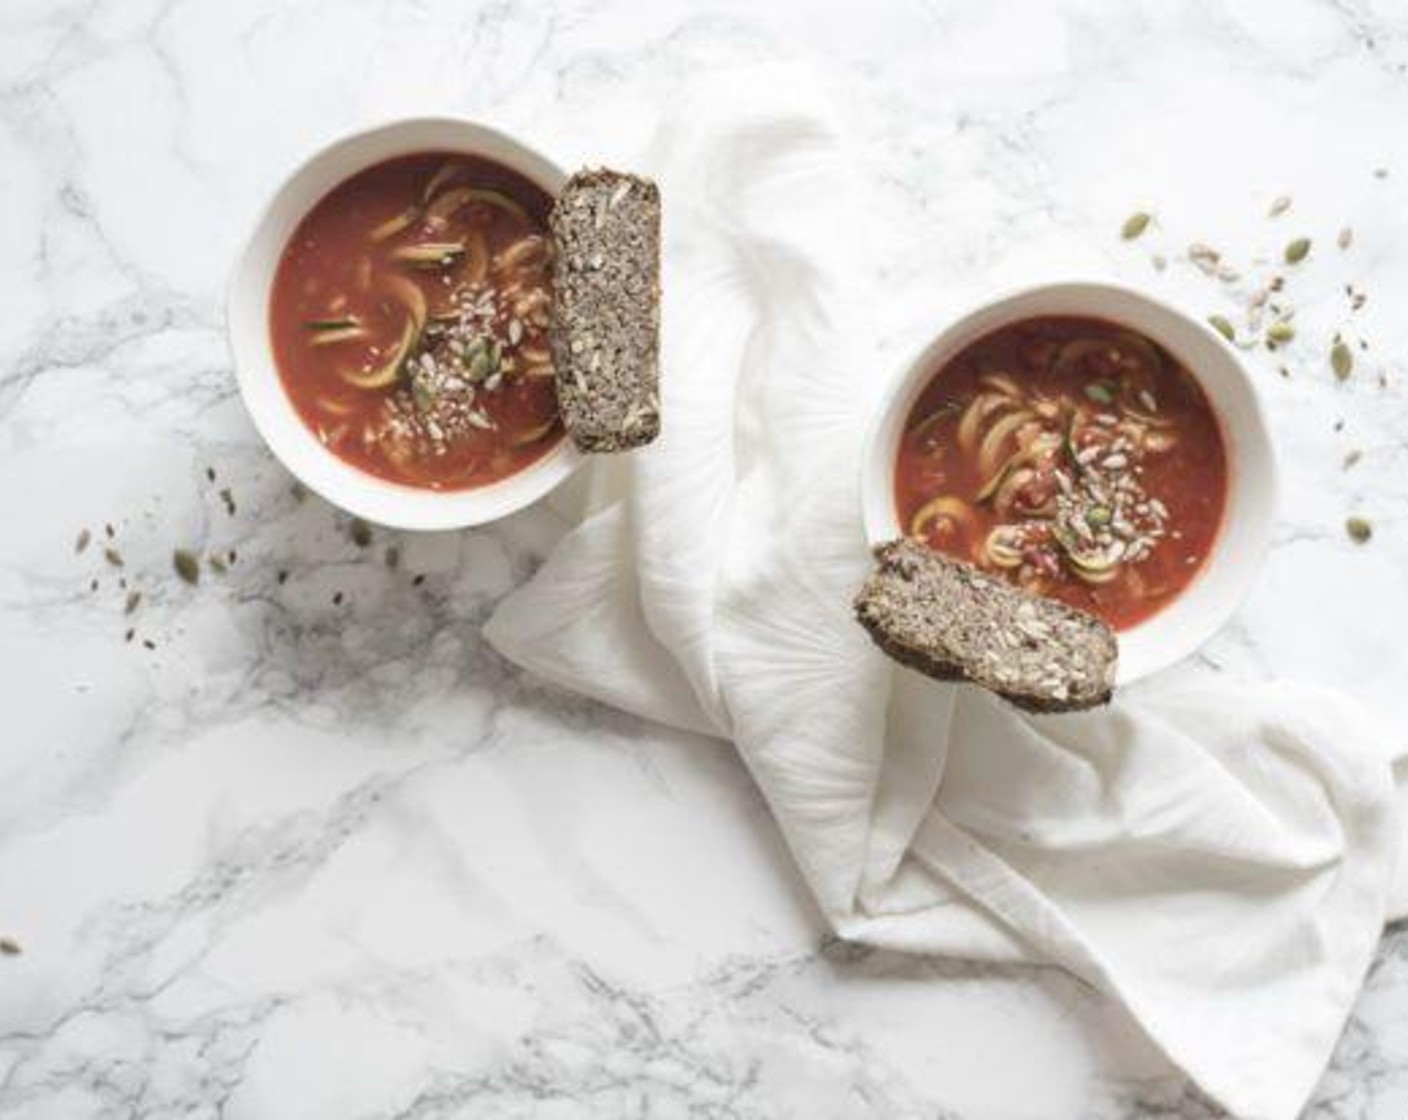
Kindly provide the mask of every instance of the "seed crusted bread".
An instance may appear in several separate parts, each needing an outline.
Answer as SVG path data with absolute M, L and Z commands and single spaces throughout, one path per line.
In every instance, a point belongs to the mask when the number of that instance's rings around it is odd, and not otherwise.
M 631 449 L 651 442 L 659 433 L 660 196 L 653 181 L 601 168 L 574 174 L 556 199 L 549 221 L 554 245 L 554 301 L 550 338 L 559 408 L 571 438 L 584 452 L 607 453 Z
M 877 565 L 854 602 L 856 615 L 878 646 L 895 660 L 940 680 L 965 680 L 992 691 L 1021 708 L 1036 712 L 1066 712 L 1103 705 L 1111 698 L 1117 662 L 1117 644 L 1113 632 L 1101 619 L 1069 606 L 1024 592 L 970 565 L 942 555 L 912 540 L 896 540 L 876 547 Z

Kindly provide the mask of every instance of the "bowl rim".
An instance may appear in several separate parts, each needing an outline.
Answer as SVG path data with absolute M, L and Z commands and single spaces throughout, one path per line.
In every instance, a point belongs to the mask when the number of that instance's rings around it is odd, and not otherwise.
M 410 530 L 455 530 L 485 524 L 517 512 L 547 495 L 585 463 L 585 456 L 565 433 L 548 453 L 505 478 L 483 486 L 453 490 L 433 490 L 382 479 L 346 461 L 321 444 L 299 416 L 280 376 L 269 335 L 268 308 L 274 274 L 289 236 L 316 203 L 339 184 L 379 162 L 422 151 L 444 150 L 479 155 L 504 164 L 555 196 L 567 179 L 565 170 L 512 134 L 464 117 L 437 115 L 392 118 L 339 135 L 315 148 L 279 179 L 259 208 L 228 279 L 226 291 L 226 335 L 240 396 L 255 427 L 272 453 L 300 483 L 347 512 L 385 526 Z
M 874 403 L 862 447 L 860 479 L 862 517 L 867 541 L 872 546 L 903 535 L 895 506 L 893 480 L 898 434 L 915 400 L 943 362 L 976 339 L 1017 321 L 1047 315 L 1089 316 L 1128 327 L 1179 353 L 1145 323 L 1134 324 L 1102 304 L 1112 299 L 1138 308 L 1145 316 L 1192 336 L 1221 358 L 1217 378 L 1230 376 L 1233 385 L 1215 384 L 1212 373 L 1178 356 L 1206 394 L 1220 429 L 1227 458 L 1227 498 L 1212 550 L 1189 585 L 1154 616 L 1116 634 L 1121 650 L 1116 684 L 1126 686 L 1156 673 L 1194 653 L 1225 625 L 1252 587 L 1270 546 L 1279 489 L 1279 470 L 1260 390 L 1235 349 L 1201 320 L 1142 288 L 1107 279 L 1078 277 L 1008 288 L 970 303 L 955 314 L 945 316 L 945 325 L 914 350 L 892 375 Z M 1042 310 L 1041 301 L 1084 302 L 1086 310 Z M 1192 596 L 1193 588 L 1212 584 L 1212 573 L 1218 572 L 1216 600 Z M 1227 549 L 1235 517 L 1239 546 L 1234 554 Z M 1240 401 L 1236 410 L 1222 407 L 1229 396 Z M 1131 646 L 1138 655 L 1127 660 L 1126 648 Z

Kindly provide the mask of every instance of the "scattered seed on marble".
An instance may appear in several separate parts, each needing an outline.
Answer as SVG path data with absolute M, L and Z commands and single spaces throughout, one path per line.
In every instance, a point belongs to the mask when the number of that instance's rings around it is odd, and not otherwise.
M 1345 454 L 1342 464 L 1343 469 L 1350 469 L 1360 461 L 1362 457 L 1362 451 L 1358 449 L 1354 449 Z
M 1235 330 L 1231 322 L 1225 316 L 1219 315 L 1208 316 L 1208 322 L 1217 332 L 1229 342 L 1235 341 Z
M 1284 213 L 1290 208 L 1292 201 L 1289 195 L 1281 195 L 1274 200 L 1268 210 L 1268 216 L 1274 218 Z
M 1190 245 L 1187 251 L 1188 260 L 1206 275 L 1213 276 L 1216 272 L 1220 259 L 1220 252 L 1201 242 L 1195 242 Z
M 200 573 L 200 566 L 199 561 L 194 553 L 186 549 L 176 549 L 173 553 L 172 561 L 175 572 L 186 583 L 193 585 L 199 583 Z
M 22 954 L 22 948 L 14 938 L 6 936 L 7 937 L 0 937 L 0 954 L 12 956 Z
M 74 553 L 81 553 L 87 548 L 91 541 L 92 534 L 86 527 L 79 532 L 75 544 Z
M 1304 260 L 1308 255 L 1311 249 L 1312 243 L 1310 239 L 1302 237 L 1291 241 L 1284 250 L 1284 260 L 1289 264 L 1297 264 Z
M 1347 344 L 1341 339 L 1337 339 L 1332 347 L 1330 355 L 1330 365 L 1337 379 L 1342 381 L 1347 379 L 1352 373 L 1354 362 L 1353 352 Z
M 366 548 L 371 544 L 373 534 L 370 526 L 364 519 L 356 518 L 350 523 L 349 534 L 352 541 L 358 548 Z
M 129 615 L 133 613 L 141 602 L 142 596 L 140 591 L 129 591 L 125 601 L 124 613 Z
M 1355 543 L 1362 544 L 1367 543 L 1373 535 L 1373 528 L 1371 522 L 1360 516 L 1351 516 L 1346 520 L 1345 527 L 1349 536 Z
M 104 549 L 104 557 L 108 564 L 115 567 L 124 567 L 124 561 L 119 551 L 111 546 Z
M 1151 214 L 1144 212 L 1136 212 L 1126 219 L 1121 228 L 1121 237 L 1125 240 L 1134 240 L 1144 233 L 1151 221 Z
M 1352 243 L 1353 239 L 1353 230 L 1349 227 L 1345 227 L 1340 230 L 1337 239 L 1338 247 L 1342 250 L 1348 249 Z

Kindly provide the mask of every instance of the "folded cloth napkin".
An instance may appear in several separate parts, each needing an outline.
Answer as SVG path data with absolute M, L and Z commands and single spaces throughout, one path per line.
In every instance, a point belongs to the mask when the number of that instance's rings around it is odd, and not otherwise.
M 620 483 L 490 620 L 486 636 L 505 656 L 554 682 L 654 720 L 733 740 L 752 771 L 824 913 L 842 937 L 902 950 L 1002 961 L 1058 963 L 1122 1002 L 1169 1058 L 1237 1116 L 1284 1120 L 1296 1115 L 1323 1069 L 1365 973 L 1390 904 L 1398 832 L 1389 751 L 1351 702 L 1315 689 L 1205 685 L 1139 687 L 1098 713 L 1034 718 L 969 687 L 938 684 L 897 667 L 877 652 L 852 616 L 850 602 L 871 562 L 861 533 L 857 477 L 864 422 L 886 379 L 869 347 L 896 296 L 866 260 L 864 163 L 828 125 L 825 90 L 802 70 L 771 69 L 704 79 L 675 104 L 640 163 L 660 180 L 666 204 L 664 433 L 656 446 L 613 466 Z

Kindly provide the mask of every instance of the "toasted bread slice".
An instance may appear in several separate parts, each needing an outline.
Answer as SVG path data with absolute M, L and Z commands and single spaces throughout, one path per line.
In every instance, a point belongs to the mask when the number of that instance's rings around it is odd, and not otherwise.
M 557 198 L 549 221 L 554 244 L 554 304 L 550 337 L 559 407 L 570 436 L 583 452 L 621 452 L 651 442 L 659 433 L 660 196 L 654 182 L 602 168 L 579 172 L 570 179 Z
M 1062 712 L 1090 708 L 1110 701 L 1118 658 L 1115 635 L 1101 619 L 1064 604 L 1024 592 L 997 578 L 910 540 L 897 540 L 876 547 L 877 566 L 855 600 L 856 616 L 877 644 L 893 659 L 937 679 L 970 681 L 999 695 L 1023 709 L 1039 712 Z

